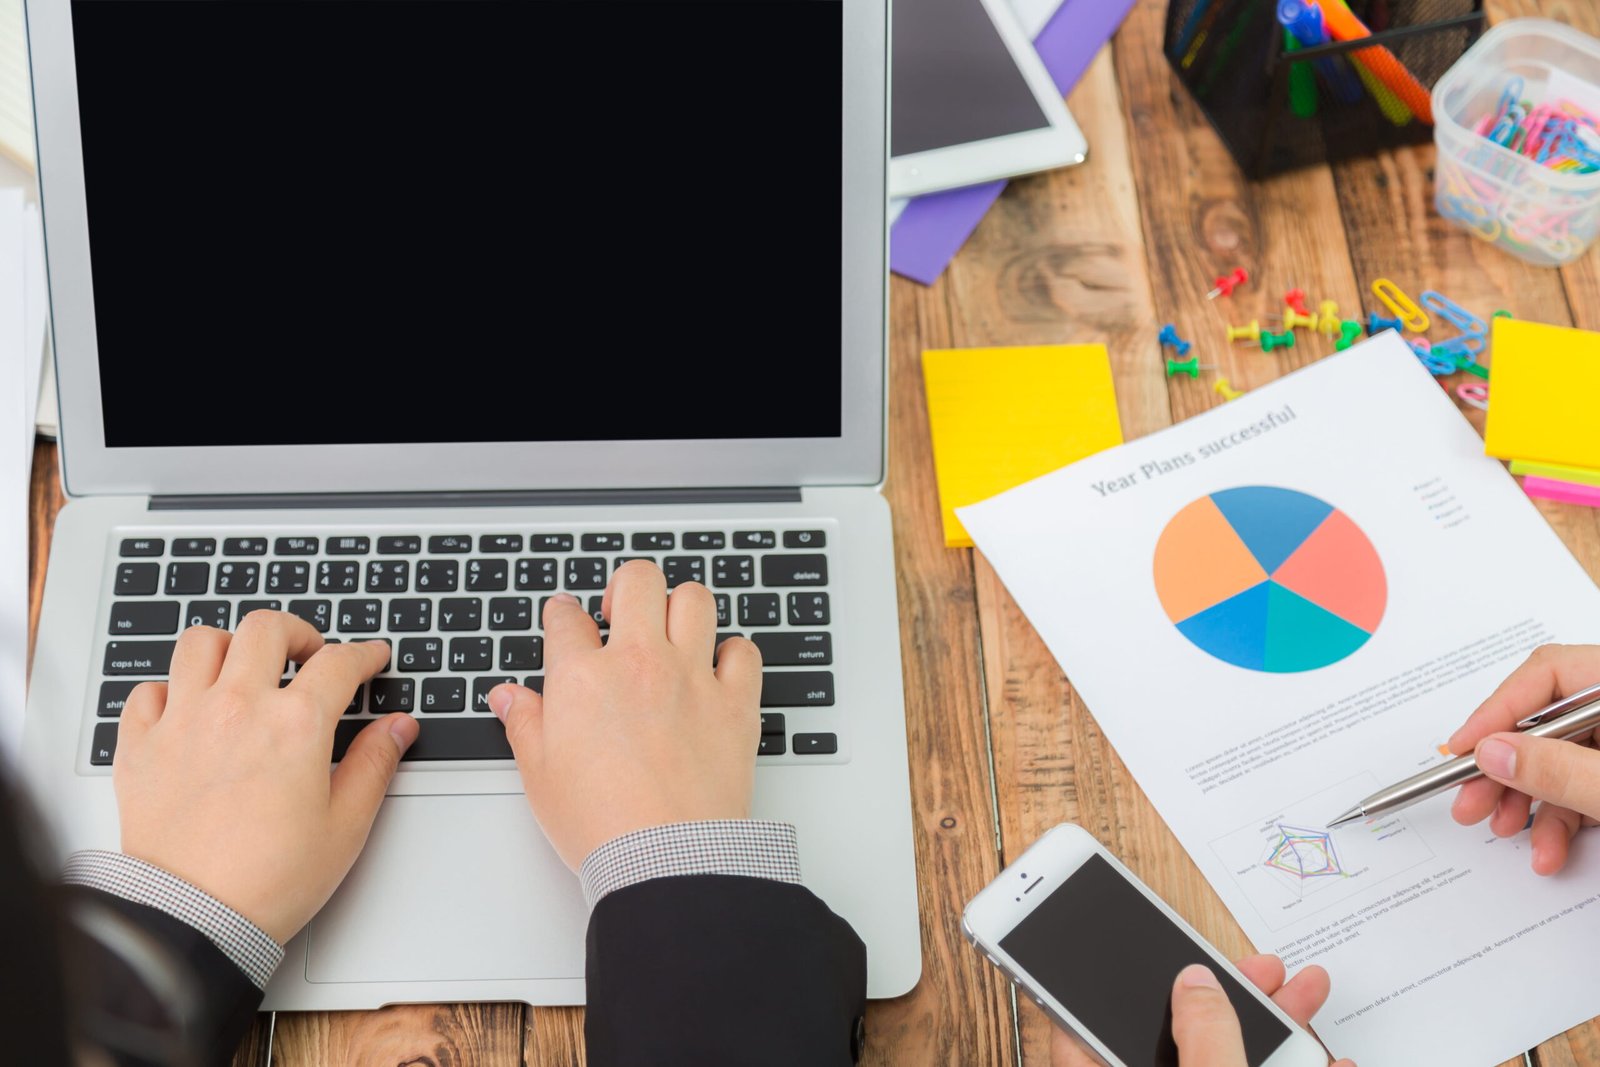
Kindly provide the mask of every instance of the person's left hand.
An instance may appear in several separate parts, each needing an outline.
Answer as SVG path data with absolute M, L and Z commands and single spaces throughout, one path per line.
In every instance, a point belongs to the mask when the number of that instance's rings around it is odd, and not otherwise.
M 1214 987 L 1189 983 L 1174 983 L 1174 1033 L 1179 1047 L 1180 1067 L 1246 1067 L 1239 1024 L 1225 993 Z M 1283 962 L 1275 955 L 1256 955 L 1237 960 L 1237 968 L 1301 1027 L 1308 1027 L 1310 1018 L 1319 1010 L 1329 995 L 1330 986 L 1327 972 L 1315 964 L 1305 968 L 1286 984 Z M 1051 1067 L 1098 1067 L 1098 1060 L 1092 1058 L 1072 1036 L 1058 1029 L 1052 1034 Z M 1342 1060 L 1333 1067 L 1355 1067 L 1347 1060 Z

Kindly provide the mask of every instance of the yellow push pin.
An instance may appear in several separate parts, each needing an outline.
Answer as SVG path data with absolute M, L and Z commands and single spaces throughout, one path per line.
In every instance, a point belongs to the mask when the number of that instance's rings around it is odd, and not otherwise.
M 1329 300 L 1325 300 L 1319 304 L 1320 317 L 1314 328 L 1325 335 L 1330 337 L 1338 335 L 1341 330 L 1341 323 L 1336 302 Z
M 1248 325 L 1235 327 L 1231 325 L 1226 327 L 1228 341 L 1235 342 L 1245 339 L 1259 344 L 1261 333 L 1261 328 L 1258 320 L 1251 320 Z
M 1231 401 L 1243 395 L 1243 391 L 1233 389 L 1226 378 L 1218 378 L 1214 384 L 1214 390 L 1224 397 L 1225 401 Z
M 1300 314 L 1291 308 L 1285 310 L 1282 320 L 1285 330 L 1292 330 L 1298 327 L 1304 327 L 1315 330 L 1318 324 L 1318 317 L 1314 314 Z

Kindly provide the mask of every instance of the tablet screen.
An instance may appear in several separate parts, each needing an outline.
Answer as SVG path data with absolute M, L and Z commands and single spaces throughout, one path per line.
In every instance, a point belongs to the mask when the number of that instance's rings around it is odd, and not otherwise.
M 1050 124 L 980 0 L 896 0 L 893 27 L 891 155 L 897 157 L 1046 127 Z

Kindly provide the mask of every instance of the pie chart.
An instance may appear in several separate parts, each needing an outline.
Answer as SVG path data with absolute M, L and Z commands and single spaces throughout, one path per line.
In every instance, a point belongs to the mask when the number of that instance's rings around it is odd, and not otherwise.
M 1312 495 L 1281 487 L 1243 486 L 1214 492 L 1183 507 L 1162 531 L 1154 553 L 1154 583 L 1166 616 L 1192 644 L 1215 658 L 1238 667 L 1270 673 L 1293 673 L 1321 668 L 1340 661 L 1364 645 L 1378 627 L 1386 608 L 1387 586 L 1382 562 L 1367 535 L 1343 511 Z

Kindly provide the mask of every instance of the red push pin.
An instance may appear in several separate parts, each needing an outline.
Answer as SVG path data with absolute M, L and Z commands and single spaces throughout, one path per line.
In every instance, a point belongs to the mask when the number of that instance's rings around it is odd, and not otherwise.
M 1209 299 L 1214 299 L 1220 295 L 1231 295 L 1234 289 L 1240 285 L 1247 283 L 1249 279 L 1248 273 L 1242 268 L 1235 268 L 1229 275 L 1214 279 L 1214 287 L 1207 295 Z
M 1303 317 L 1311 315 L 1311 311 L 1306 303 L 1307 295 L 1303 289 L 1295 288 L 1283 294 L 1284 305 Z

